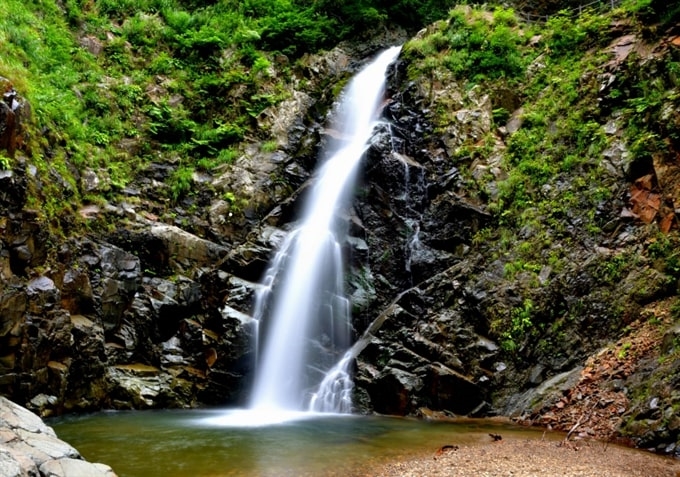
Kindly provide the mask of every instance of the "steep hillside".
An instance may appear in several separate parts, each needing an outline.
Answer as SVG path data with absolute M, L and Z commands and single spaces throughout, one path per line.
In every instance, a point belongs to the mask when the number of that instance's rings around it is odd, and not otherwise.
M 678 308 L 678 147 L 675 135 L 678 119 L 678 34 L 673 23 L 629 3 L 607 13 L 556 14 L 544 25 L 520 23 L 510 10 L 453 9 L 447 21 L 436 23 L 407 43 L 393 85 L 395 129 L 413 131 L 413 124 L 428 124 L 426 141 L 403 152 L 413 160 L 411 174 L 424 176 L 426 195 L 419 200 L 418 229 L 402 214 L 404 234 L 418 239 L 415 249 L 403 244 L 415 286 L 389 305 L 360 360 L 359 379 L 368 406 L 385 412 L 430 413 L 421 408 L 442 409 L 459 413 L 500 413 L 531 422 L 614 440 L 629 435 L 637 444 L 674 453 L 677 440 L 677 352 L 675 343 Z M 387 245 L 369 239 L 368 245 L 378 253 Z M 399 208 L 392 199 L 379 207 Z
M 12 0 L 0 5 L 0 84 L 3 92 L 0 148 L 0 275 L 0 350 L 0 392 L 47 414 L 89 408 L 183 406 L 204 402 L 241 402 L 251 374 L 250 312 L 254 282 L 259 279 L 270 250 L 262 247 L 253 266 L 239 266 L 232 252 L 268 214 L 308 178 L 317 161 L 321 124 L 345 81 L 367 55 L 407 37 L 397 28 L 320 57 L 310 54 L 363 31 L 368 21 L 374 26 L 392 15 L 386 8 L 378 10 L 369 2 L 346 2 L 338 9 L 331 4 L 267 0 L 248 2 L 210 2 L 101 0 L 93 2 L 38 0 L 24 3 Z M 435 6 L 425 1 L 411 23 L 431 14 Z
M 153 193 L 145 194 L 154 213 L 169 221 L 167 206 L 194 204 L 192 175 L 211 172 L 234 162 L 247 144 L 259 141 L 268 153 L 277 148 L 271 108 L 291 99 L 292 84 L 303 80 L 315 83 L 313 77 L 301 78 L 305 55 L 329 48 L 348 37 L 361 38 L 365 30 L 399 15 L 405 8 L 400 1 L 387 6 L 360 0 L 341 3 L 269 0 L 238 1 L 124 0 L 73 1 L 35 0 L 28 2 L 9 0 L 0 5 L 3 91 L 17 95 L 27 105 L 20 115 L 19 128 L 8 147 L 1 163 L 3 171 L 22 166 L 26 157 L 35 168 L 39 184 L 30 189 L 27 200 L 56 235 L 69 234 L 73 228 L 106 229 L 111 224 L 97 212 L 105 202 L 135 201 L 131 183 L 154 164 L 158 186 Z M 425 20 L 442 15 L 441 5 L 425 1 L 401 24 L 418 29 Z M 217 190 L 230 203 L 239 202 L 238 190 Z M 82 204 L 93 205 L 81 213 L 76 211 Z

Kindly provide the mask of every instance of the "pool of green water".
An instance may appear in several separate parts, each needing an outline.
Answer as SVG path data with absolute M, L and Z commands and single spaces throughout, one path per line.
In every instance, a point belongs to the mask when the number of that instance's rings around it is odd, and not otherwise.
M 166 410 L 107 412 L 48 420 L 60 438 L 77 448 L 86 460 L 110 465 L 120 477 L 190 477 L 337 476 L 360 475 L 362 471 L 387 461 L 436 452 L 441 446 L 490 441 L 489 433 L 504 435 L 529 434 L 535 438 L 537 431 L 486 420 L 430 421 L 390 417 L 335 415 L 301 415 L 282 422 L 258 422 L 257 416 L 235 410 Z

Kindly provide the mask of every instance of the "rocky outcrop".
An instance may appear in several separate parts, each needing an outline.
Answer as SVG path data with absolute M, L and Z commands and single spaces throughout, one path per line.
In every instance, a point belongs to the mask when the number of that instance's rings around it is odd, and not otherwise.
M 75 448 L 57 438 L 52 428 L 48 426 L 37 416 L 26 409 L 0 396 L 0 473 L 5 477 L 116 477 L 114 472 L 108 465 L 86 462 Z
M 136 255 L 110 243 L 77 239 L 60 247 L 60 266 L 28 281 L 13 273 L 11 266 L 3 267 L 7 277 L 0 300 L 0 332 L 2 377 L 0 391 L 23 402 L 43 415 L 102 407 L 131 408 L 186 407 L 201 402 L 238 402 L 249 368 L 249 325 L 221 308 L 229 301 L 231 285 L 227 274 L 196 268 L 218 259 L 219 246 L 169 227 L 159 227 L 146 235 L 152 242 L 158 240 L 170 253 L 147 247 L 150 252 L 173 258 L 166 263 L 167 267 L 190 264 L 196 279 L 174 274 L 170 279 L 143 275 L 162 268 L 158 263 L 142 270 L 142 259 L 149 260 L 146 254 Z M 121 244 L 139 244 L 143 240 L 132 240 Z
M 397 61 L 391 73 L 388 103 L 383 114 L 390 122 L 376 128 L 365 161 L 365 172 L 354 208 L 351 231 L 363 245 L 360 250 L 352 250 L 353 271 L 358 277 L 350 282 L 353 286 L 352 293 L 370 299 L 355 311 L 355 327 L 359 330 L 366 328 L 372 314 L 384 307 L 371 326 L 367 345 L 357 357 L 356 402 L 360 410 L 394 414 L 420 414 L 424 408 L 458 414 L 480 413 L 489 406 L 490 382 L 488 375 L 493 372 L 499 349 L 488 336 L 488 329 L 470 319 L 475 310 L 467 291 L 462 285 L 475 270 L 478 256 L 470 254 L 472 236 L 490 223 L 491 217 L 482 206 L 466 196 L 459 172 L 448 157 L 446 143 L 433 133 L 433 126 L 426 117 L 423 98 L 417 86 L 406 81 L 405 63 Z M 477 130 L 459 129 L 456 134 L 459 141 L 471 141 Z M 478 121 L 475 125 L 488 132 L 490 124 Z
M 567 430 L 575 426 L 586 436 L 617 439 L 663 452 L 677 452 L 676 383 L 673 322 L 677 319 L 677 305 L 672 305 L 678 287 L 675 255 L 677 210 L 674 206 L 677 146 L 670 138 L 661 149 L 639 150 L 634 154 L 620 117 L 621 111 L 607 92 L 613 83 L 619 91 L 638 88 L 641 78 L 660 78 L 671 93 L 652 108 L 663 121 L 655 123 L 653 137 L 665 137 L 677 120 L 676 81 L 663 64 L 678 53 L 666 39 L 655 46 L 624 34 L 624 39 L 614 39 L 607 51 L 614 59 L 606 68 L 611 80 L 599 88 L 582 88 L 586 103 L 601 101 L 603 108 L 594 113 L 598 125 L 592 136 L 604 137 L 607 145 L 594 162 L 603 169 L 596 182 L 609 192 L 594 205 L 561 208 L 561 203 L 587 175 L 582 169 L 558 174 L 545 182 L 519 212 L 498 208 L 499 187 L 523 187 L 508 180 L 517 156 L 507 156 L 515 134 L 533 133 L 520 96 L 495 85 L 467 89 L 457 83 L 444 67 L 431 72 L 427 79 L 415 85 L 404 73 L 413 59 L 404 58 L 395 71 L 391 85 L 391 104 L 385 109 L 394 126 L 377 134 L 367 158 L 366 182 L 356 205 L 360 236 L 367 245 L 355 269 L 371 281 L 363 289 L 378 291 L 367 312 L 381 310 L 357 362 L 357 404 L 380 412 L 417 414 L 421 408 L 444 409 L 457 414 L 502 414 Z M 514 230 L 509 213 L 537 216 Z M 496 108 L 507 109 L 509 121 L 499 127 Z M 658 326 L 654 339 L 643 333 L 650 319 Z M 627 63 L 617 59 L 623 45 L 634 54 Z M 666 336 L 663 350 L 649 346 L 660 341 Z M 456 389 L 448 400 L 446 382 Z M 558 134 L 555 125 L 547 127 L 547 134 Z M 555 253 L 564 257 L 556 266 Z M 396 302 L 384 298 L 397 295 Z

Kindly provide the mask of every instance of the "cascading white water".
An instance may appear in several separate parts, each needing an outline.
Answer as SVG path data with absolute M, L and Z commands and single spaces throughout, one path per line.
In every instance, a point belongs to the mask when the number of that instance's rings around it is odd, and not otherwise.
M 383 98 L 386 68 L 398 57 L 400 46 L 385 51 L 353 78 L 344 94 L 337 121 L 342 127 L 341 138 L 318 173 L 314 187 L 307 198 L 300 226 L 289 233 L 268 270 L 261 290 L 256 297 L 255 316 L 261 330 L 266 329 L 266 335 L 259 346 L 262 354 L 258 361 L 250 409 L 272 412 L 305 410 L 311 404 L 312 410 L 328 412 L 350 412 L 348 401 L 352 384 L 345 366 L 324 366 L 323 357 L 332 356 L 334 362 L 350 346 L 350 306 L 344 295 L 344 273 L 341 251 L 345 231 L 335 215 L 346 201 L 353 188 L 357 167 L 367 147 Z M 315 391 L 323 383 L 322 389 Z

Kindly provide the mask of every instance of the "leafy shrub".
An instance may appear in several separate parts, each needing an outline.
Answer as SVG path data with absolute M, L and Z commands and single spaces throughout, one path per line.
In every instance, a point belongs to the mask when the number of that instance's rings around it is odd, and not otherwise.
M 680 3 L 672 1 L 662 0 L 630 0 L 624 3 L 624 8 L 629 11 L 635 14 L 642 22 L 650 24 L 660 22 L 663 24 L 670 24 L 677 21 L 680 16 Z
M 133 45 L 140 47 L 148 47 L 157 45 L 162 35 L 163 30 L 163 26 L 160 19 L 157 15 L 150 15 L 138 13 L 134 16 L 129 18 L 123 23 L 122 32 L 126 39 Z
M 177 201 L 188 193 L 192 188 L 194 168 L 187 166 L 180 166 L 175 170 L 167 180 L 167 182 L 170 188 L 170 195 L 173 200 Z
M 169 39 L 172 39 L 177 34 L 181 34 L 195 27 L 196 19 L 188 12 L 183 10 L 169 9 L 162 9 L 162 16 L 166 24 L 171 31 L 166 33 Z
M 293 57 L 298 57 L 305 53 L 315 51 L 329 46 L 336 42 L 343 33 L 342 27 L 332 20 L 324 15 L 320 15 L 312 8 L 299 11 L 283 11 L 272 16 L 268 16 L 260 20 L 261 34 L 260 46 L 264 49 L 282 52 Z
M 225 148 L 230 145 L 241 140 L 245 132 L 243 128 L 237 124 L 227 123 L 218 123 L 213 127 L 209 126 L 197 126 L 194 130 L 194 136 L 192 137 L 193 149 L 195 153 L 199 155 L 210 154 L 215 154 L 221 149 Z
M 587 11 L 575 18 L 573 12 L 563 11 L 559 14 L 549 18 L 546 25 L 547 34 L 545 41 L 553 56 L 574 56 L 597 44 L 609 30 L 607 17 Z
M 184 55 L 197 56 L 204 58 L 208 57 L 214 54 L 227 44 L 227 38 L 225 33 L 211 26 L 205 25 L 198 30 L 189 30 L 180 35 L 178 39 L 180 46 L 180 50 Z
M 656 239 L 650 242 L 648 246 L 648 251 L 649 255 L 656 263 L 657 268 L 666 273 L 676 278 L 680 278 L 680 238 L 676 235 L 672 235 L 660 234 Z
M 525 40 L 509 25 L 514 25 L 514 13 L 510 10 L 499 8 L 491 21 L 485 17 L 477 14 L 474 10 L 470 13 L 461 7 L 452 10 L 449 22 L 449 27 L 446 33 L 448 38 L 450 51 L 444 63 L 453 73 L 457 78 L 471 78 L 476 82 L 484 78 L 495 79 L 503 77 L 511 79 L 520 78 L 523 74 L 527 60 L 523 56 L 519 47 Z
M 5 155 L 1 153 L 0 154 L 0 170 L 7 170 L 11 169 L 12 164 L 12 160 Z
M 530 299 L 525 299 L 521 307 L 517 307 L 512 310 L 510 314 L 510 323 L 496 323 L 495 327 L 497 332 L 500 331 L 500 336 L 501 346 L 505 351 L 513 353 L 517 351 L 519 347 L 528 335 L 536 332 L 534 324 L 532 320 L 532 316 L 534 312 L 534 302 Z
M 149 130 L 153 138 L 167 144 L 175 144 L 190 140 L 197 126 L 195 122 L 189 118 L 186 110 L 181 107 L 172 108 L 166 102 L 159 105 L 153 105 L 145 109 L 151 121 Z

